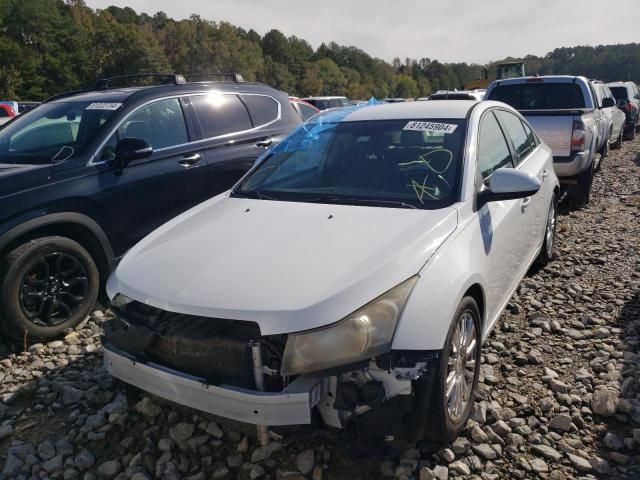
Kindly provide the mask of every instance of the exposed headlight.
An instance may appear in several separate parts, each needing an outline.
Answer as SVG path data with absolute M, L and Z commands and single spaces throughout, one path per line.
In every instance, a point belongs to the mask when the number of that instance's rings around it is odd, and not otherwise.
M 390 290 L 363 307 L 337 323 L 330 326 L 310 331 L 292 334 L 288 336 L 283 359 L 282 370 L 283 375 L 299 374 L 322 370 L 363 360 L 388 352 L 390 349 L 397 322 L 408 298 L 418 278 L 414 276 Z
M 114 298 L 110 301 L 110 305 L 116 308 L 122 308 L 128 304 L 134 301 L 133 299 L 123 294 L 119 293 L 114 296 Z

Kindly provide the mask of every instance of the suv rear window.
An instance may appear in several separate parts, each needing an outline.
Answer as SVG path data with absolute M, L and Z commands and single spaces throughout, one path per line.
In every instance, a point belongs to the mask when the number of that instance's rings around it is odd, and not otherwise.
M 629 98 L 628 91 L 626 87 L 610 87 L 610 89 L 617 101 L 618 100 L 623 99 L 628 100 Z
M 249 111 L 254 127 L 258 127 L 277 120 L 279 113 L 279 105 L 272 97 L 261 95 L 250 95 L 242 94 L 241 98 Z
M 521 84 L 501 85 L 492 90 L 489 99 L 506 103 L 518 110 L 559 109 L 585 108 L 584 96 L 579 85 L 572 83 L 527 83 Z
M 200 95 L 189 97 L 205 138 L 211 138 L 219 136 L 248 130 L 253 127 L 248 111 L 243 102 L 235 95 L 226 95 L 215 92 L 207 95 Z

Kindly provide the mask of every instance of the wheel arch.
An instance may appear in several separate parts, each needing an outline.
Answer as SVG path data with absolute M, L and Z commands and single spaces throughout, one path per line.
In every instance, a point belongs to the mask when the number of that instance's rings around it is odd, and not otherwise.
M 114 254 L 109 240 L 105 233 L 98 223 L 88 216 L 75 212 L 61 212 L 42 216 L 28 220 L 9 230 L 0 237 L 0 255 L 4 255 L 26 241 L 45 236 L 61 236 L 69 238 L 81 244 L 91 255 L 95 259 L 101 278 L 101 284 L 105 281 L 114 264 Z
M 479 283 L 475 283 L 468 287 L 462 298 L 469 296 L 474 299 L 478 307 L 480 315 L 480 323 L 483 330 L 486 323 L 485 293 L 482 287 Z

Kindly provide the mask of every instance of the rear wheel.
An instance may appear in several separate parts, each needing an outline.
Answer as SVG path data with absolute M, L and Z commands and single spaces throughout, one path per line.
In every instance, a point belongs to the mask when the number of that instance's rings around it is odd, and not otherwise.
M 70 239 L 56 236 L 34 239 L 16 248 L 5 257 L 2 268 L 2 278 L 0 285 L 0 326 L 5 333 L 13 337 L 40 340 L 49 340 L 57 337 L 67 329 L 75 326 L 85 318 L 94 306 L 99 290 L 99 273 L 92 257 L 81 245 Z
M 432 388 L 423 390 L 423 395 L 431 396 L 426 403 L 423 398 L 417 400 L 427 406 L 424 436 L 432 440 L 445 442 L 453 440 L 460 433 L 467 421 L 473 404 L 478 380 L 481 357 L 481 329 L 480 314 L 476 301 L 471 297 L 464 297 L 460 303 L 452 321 L 439 361 L 438 369 L 434 377 Z
M 620 149 L 622 147 L 623 137 L 623 131 L 621 130 L 615 142 L 611 144 L 611 149 L 614 150 Z
M 629 140 L 627 141 L 634 140 L 636 131 L 635 132 L 635 128 L 631 128 L 631 129 L 624 133 L 623 138 L 625 140 Z
M 557 218 L 557 204 L 558 202 L 556 194 L 554 192 L 550 205 L 547 219 L 547 223 L 545 228 L 542 248 L 535 262 L 538 266 L 542 267 L 548 264 L 551 260 L 553 253 L 553 249 L 555 245 L 555 238 Z
M 581 207 L 587 205 L 590 200 L 591 187 L 592 187 L 594 171 L 594 163 L 592 160 L 590 167 L 576 177 L 577 184 L 574 186 L 573 191 L 570 192 L 570 202 L 575 207 Z

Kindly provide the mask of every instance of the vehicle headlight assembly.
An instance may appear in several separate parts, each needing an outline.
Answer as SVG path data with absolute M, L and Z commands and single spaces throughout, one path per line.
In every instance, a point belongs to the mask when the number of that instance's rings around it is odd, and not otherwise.
M 291 334 L 288 337 L 284 353 L 282 367 L 282 375 L 288 376 L 323 370 L 364 360 L 388 352 L 390 349 L 397 322 L 409 296 L 419 277 L 414 276 L 395 287 L 335 324 L 315 330 Z

